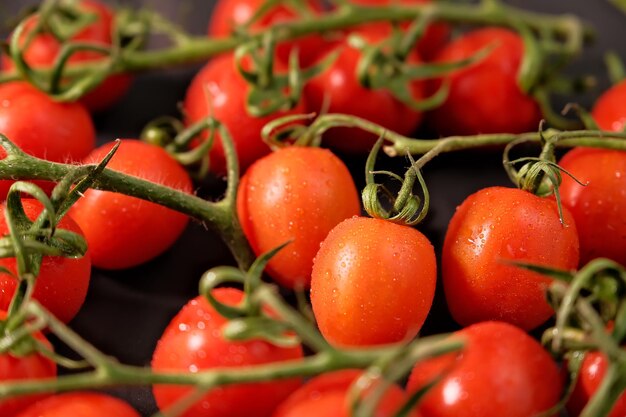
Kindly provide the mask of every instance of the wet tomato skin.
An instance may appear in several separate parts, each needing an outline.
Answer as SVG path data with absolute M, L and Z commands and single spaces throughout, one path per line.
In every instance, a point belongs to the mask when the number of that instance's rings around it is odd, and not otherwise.
M 313 378 L 292 394 L 277 408 L 272 417 L 350 417 L 348 393 L 351 386 L 364 371 L 348 369 L 347 370 L 335 371 L 322 374 Z M 398 385 L 391 385 L 384 395 L 374 414 L 375 417 L 392 417 L 405 400 L 406 394 Z M 415 417 L 415 413 L 411 413 L 410 417 Z
M 334 228 L 322 243 L 314 261 L 311 285 L 311 302 L 320 331 L 331 344 L 341 346 L 366 346 L 401 342 L 413 338 L 420 329 L 430 309 L 434 294 L 436 279 L 436 261 L 433 247 L 426 237 L 415 229 L 378 219 L 357 217 L 345 220 Z
M 301 346 L 281 348 L 260 340 L 251 340 L 244 342 L 229 342 L 221 335 L 221 328 L 227 321 L 216 312 L 202 296 L 198 296 L 185 305 L 168 326 L 159 340 L 152 359 L 152 368 L 157 371 L 177 371 L 194 372 L 219 367 L 238 367 L 284 361 L 299 360 L 303 354 Z M 181 417 L 221 417 L 227 415 L 231 417 L 269 417 L 278 404 L 301 385 L 301 380 L 297 378 L 258 383 L 238 384 L 212 390 L 187 411 Z M 153 390 L 158 407 L 163 410 L 194 390 L 191 387 L 156 385 Z M 213 295 L 221 302 L 230 305 L 235 305 L 241 302 L 243 294 L 240 290 L 232 288 L 219 288 L 212 291 Z
M 50 397 L 46 399 L 36 403 L 14 417 L 114 417 L 140 417 L 140 414 L 129 405 L 121 400 L 111 396 L 94 392 L 69 392 Z
M 72 216 L 84 231 L 92 256 L 93 265 L 106 269 L 122 269 L 138 265 L 154 258 L 169 248 L 183 232 L 188 222 L 188 216 L 157 204 L 117 193 L 93 189 L 88 189 L 70 210 Z M 192 193 L 192 184 L 189 175 L 167 152 L 160 147 L 136 140 L 124 139 L 107 166 L 107 168 L 188 193 Z M 114 143 L 108 143 L 96 149 L 83 160 L 84 163 L 99 163 L 113 147 Z
M 232 54 L 227 54 L 215 58 L 208 62 L 193 79 L 187 91 L 183 107 L 186 117 L 185 122 L 190 125 L 211 115 L 227 127 L 234 143 L 239 161 L 239 167 L 242 172 L 255 161 L 270 152 L 270 148 L 263 141 L 261 137 L 261 131 L 265 124 L 279 117 L 287 115 L 305 113 L 305 107 L 302 101 L 291 110 L 277 112 L 265 117 L 255 117 L 248 114 L 245 105 L 249 87 L 245 80 L 237 71 Z M 211 164 L 211 171 L 217 174 L 224 174 L 226 170 L 224 151 L 219 135 L 216 135 L 215 141 L 210 152 Z M 276 67 L 279 72 L 284 68 L 277 62 Z
M 446 355 L 420 362 L 415 366 L 410 376 L 407 388 L 409 393 L 420 389 L 437 377 L 445 373 L 441 380 L 428 391 L 416 409 L 422 417 L 502 417 L 525 417 L 538 415 L 556 405 L 562 392 L 562 382 L 557 365 L 540 344 L 520 329 L 506 323 L 498 322 L 482 322 L 470 326 L 455 333 L 453 337 L 458 337 L 465 344 L 460 352 Z
M 247 171 L 240 182 L 237 204 L 237 210 L 244 232 L 257 256 L 289 241 L 289 245 L 271 259 L 267 268 L 268 273 L 282 285 L 292 288 L 302 285 L 305 289 L 309 287 L 313 260 L 321 243 L 333 227 L 342 221 L 360 213 L 359 197 L 350 173 L 342 161 L 326 149 L 305 147 L 289 147 L 277 151 L 255 162 Z
M 520 36 L 512 31 L 500 28 L 484 28 L 469 32 L 448 44 L 435 58 L 435 62 L 449 62 L 462 60 L 470 57 L 489 45 L 496 45 L 487 58 L 473 65 L 453 72 L 449 77 L 451 83 L 449 95 L 443 105 L 433 110 L 428 116 L 432 125 L 438 133 L 445 136 L 456 135 L 470 135 L 482 133 L 518 133 L 536 130 L 541 118 L 541 113 L 538 105 L 533 98 L 523 93 L 517 84 L 517 76 L 524 52 L 523 42 Z
M 69 322 L 79 311 L 86 297 L 89 285 L 91 273 L 91 264 L 90 250 L 81 258 L 70 258 L 58 256 L 47 256 L 43 258 L 32 296 L 38 301 L 57 318 L 65 323 Z M 5 273 L 0 273 L 0 310 L 8 309 L 18 284 L 15 278 Z M 31 220 L 35 220 L 42 210 L 42 205 L 34 199 L 23 199 L 22 203 L 26 214 Z M 58 224 L 58 228 L 67 230 L 84 236 L 80 226 L 67 214 Z M 1 258 L 0 265 L 17 274 L 16 258 Z M 3 214 L 0 223 L 0 236 L 4 236 L 10 233 Z M 1 212 L 4 213 L 5 203 L 0 208 Z
M 79 103 L 58 103 L 25 82 L 11 82 L 0 85 L 0 132 L 26 153 L 33 156 L 55 162 L 70 162 L 79 161 L 89 153 L 95 147 L 95 129 L 91 118 L 84 106 Z M 7 180 L 0 180 L 0 199 L 5 199 L 9 188 L 15 181 Z M 53 187 L 51 182 L 35 181 L 40 186 L 50 193 Z M 0 147 L 0 158 L 6 158 L 6 151 Z
M 607 361 L 606 357 L 603 353 L 592 351 L 585 354 L 574 389 L 567 404 L 567 410 L 570 416 L 577 417 L 581 412 L 590 399 L 597 390 L 602 382 L 606 373 L 607 367 Z M 608 417 L 623 417 L 626 413 L 626 395 L 622 394 L 615 403 L 613 408 Z
M 449 309 L 454 319 L 463 326 L 487 320 L 499 320 L 514 324 L 526 330 L 533 329 L 547 320 L 554 312 L 545 300 L 545 290 L 551 279 L 507 263 L 507 261 L 520 261 L 568 270 L 576 269 L 579 257 L 579 245 L 574 219 L 567 209 L 563 210 L 564 226 L 560 221 L 555 199 L 538 197 L 528 192 L 511 188 L 491 187 L 480 190 L 468 197 L 457 209 L 448 226 L 442 254 L 442 277 Z
M 57 376 L 57 368 L 55 363 L 51 360 L 37 353 L 33 353 L 25 356 L 16 356 L 10 353 L 0 354 L 0 382 L 5 383 L 9 381 L 20 380 L 29 380 L 53 378 Z M 24 396 L 4 400 L 0 400 L 0 416 L 11 417 L 35 402 L 47 397 L 47 394 L 40 394 L 36 395 Z M 33 335 L 48 348 L 52 349 L 51 345 L 40 332 Z M 4 320 L 7 317 L 5 311 L 0 311 L 0 318 Z
M 600 128 L 604 130 L 619 132 L 623 131 L 626 125 L 626 80 L 623 80 L 606 91 L 599 97 L 594 106 L 592 112 L 592 116 Z
M 606 149 L 578 148 L 568 152 L 559 162 L 560 166 L 585 185 L 580 185 L 568 175 L 563 175 L 563 181 L 560 187 L 562 204 L 569 209 L 575 220 L 580 242 L 580 264 L 583 265 L 595 258 L 606 257 L 626 266 L 626 204 L 626 152 Z

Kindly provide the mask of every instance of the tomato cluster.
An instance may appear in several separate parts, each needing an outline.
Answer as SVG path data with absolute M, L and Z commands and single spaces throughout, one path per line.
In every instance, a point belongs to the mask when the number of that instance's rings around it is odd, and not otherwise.
M 304 293 L 324 347 L 333 352 L 358 352 L 407 345 L 418 336 L 427 320 L 437 321 L 432 312 L 439 276 L 447 310 L 458 326 L 445 340 L 461 342 L 461 349 L 414 363 L 406 385 L 390 385 L 375 407 L 375 416 L 392 416 L 413 396 L 425 391 L 408 415 L 413 417 L 532 416 L 556 408 L 567 389 L 557 362 L 528 332 L 539 328 L 555 316 L 545 294 L 553 279 L 520 267 L 521 263 L 570 272 L 601 256 L 626 266 L 626 152 L 577 147 L 558 162 L 567 174 L 547 198 L 524 189 L 496 186 L 479 189 L 456 204 L 441 245 L 427 232 L 376 213 L 364 214 L 355 182 L 341 155 L 353 161 L 368 153 L 378 138 L 373 133 L 350 125 L 323 131 L 320 147 L 288 144 L 273 150 L 263 137 L 265 127 L 283 116 L 328 112 L 358 117 L 404 136 L 425 125 L 440 135 L 512 134 L 536 130 L 542 117 L 540 104 L 518 81 L 528 45 L 516 30 L 493 27 L 470 30 L 452 39 L 449 25 L 436 21 L 428 24 L 422 37 L 404 56 L 391 41 L 407 34 L 409 24 L 369 23 L 335 33 L 308 35 L 261 51 L 272 56 L 273 81 L 242 74 L 241 63 L 250 71 L 264 71 L 256 54 L 243 61 L 238 53 L 225 53 L 210 60 L 193 78 L 182 101 L 183 125 L 190 128 L 210 118 L 228 131 L 201 132 L 182 145 L 174 140 L 159 145 L 127 138 L 96 147 L 94 125 L 89 112 L 109 107 L 126 92 L 131 76 L 115 73 L 78 102 L 60 103 L 23 81 L 0 85 L 0 132 L 25 153 L 55 163 L 97 165 L 106 160 L 106 170 L 78 199 L 55 227 L 84 239 L 89 249 L 80 257 L 42 256 L 30 296 L 64 324 L 75 318 L 87 296 L 92 269 L 123 270 L 146 264 L 168 252 L 188 226 L 190 216 L 160 204 L 149 192 L 190 199 L 195 192 L 193 179 L 180 162 L 212 140 L 208 168 L 212 176 L 233 175 L 227 140 L 231 140 L 241 173 L 229 229 L 239 229 L 254 255 L 260 257 L 284 245 L 266 264 L 266 277 L 288 294 Z M 330 371 L 307 380 L 290 376 L 259 382 L 217 381 L 223 385 L 206 393 L 172 383 L 173 375 L 201 374 L 208 370 L 301 364 L 310 354 L 300 342 L 285 344 L 259 334 L 268 321 L 281 329 L 271 335 L 294 336 L 280 313 L 256 302 L 255 285 L 246 282 L 243 289 L 223 285 L 188 301 L 171 320 L 155 345 L 149 368 L 164 379 L 151 387 L 156 404 L 163 413 L 192 397 L 183 417 L 240 417 L 350 416 L 351 391 L 365 373 L 329 362 Z M 257 17 L 265 3 L 258 0 L 219 0 L 208 27 L 210 37 L 253 36 L 277 24 L 328 13 L 326 5 L 316 1 L 277 3 Z M 8 417 L 107 416 L 138 417 L 137 411 L 113 396 L 92 392 L 76 391 L 0 400 L 0 415 Z M 51 345 L 42 333 L 36 332 L 0 354 L 0 382 L 56 378 L 57 370 Z M 402 98 L 392 88 L 365 86 L 360 71 L 369 46 L 390 60 L 378 70 L 397 76 L 408 67 L 470 62 L 449 73 L 407 80 Z M 260 118 L 250 113 L 249 99 L 254 88 L 266 87 L 279 78 L 293 80 L 295 71 L 309 71 L 296 101 Z M 5 311 L 14 314 L 23 294 L 19 252 L 0 258 L 0 336 L 13 336 Z M 94 18 L 65 41 L 112 45 L 116 41 L 113 11 L 93 0 L 77 1 L 78 8 Z M 575 416 L 583 409 L 605 373 L 606 357 L 593 351 L 585 358 L 567 410 Z M 40 33 L 24 45 L 23 60 L 32 68 L 49 69 L 62 52 L 62 41 L 53 33 Z M 626 120 L 622 82 L 599 99 L 592 115 L 602 129 L 622 131 Z M 226 334 L 231 320 L 245 327 L 247 318 L 260 325 L 242 341 Z M 352 0 L 363 7 L 427 4 L 427 0 Z M 16 208 L 5 202 L 0 223 L 0 238 L 16 238 L 8 213 Z M 24 196 L 21 213 L 33 222 L 43 211 L 41 202 Z M 102 54 L 82 50 L 70 56 L 69 64 L 101 62 Z M 443 89 L 448 92 L 440 107 L 427 111 L 418 106 Z M 51 196 L 56 183 L 38 180 L 34 183 Z M 376 380 L 360 392 L 364 399 L 385 381 Z M 1 180 L 0 197 L 5 199 L 14 180 Z M 16 63 L 3 56 L 3 69 L 13 72 Z M 623 415 L 624 401 L 620 398 L 612 415 Z M 403 211 L 393 201 L 379 211 Z M 127 195 L 147 186 L 143 199 Z M 28 18 L 26 32 L 37 25 L 36 18 Z M 200 391 L 215 381 L 198 381 Z M 0 147 L 0 158 L 11 158 Z M 481 52 L 487 56 L 470 63 Z M 36 235 L 40 244 L 49 237 Z

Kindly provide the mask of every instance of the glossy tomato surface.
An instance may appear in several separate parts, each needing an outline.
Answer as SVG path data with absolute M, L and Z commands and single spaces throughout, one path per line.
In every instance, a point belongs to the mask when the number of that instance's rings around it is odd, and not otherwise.
M 482 189 L 468 197 L 457 209 L 448 227 L 442 252 L 442 276 L 449 310 L 456 321 L 463 326 L 487 320 L 499 320 L 514 324 L 526 330 L 530 330 L 544 323 L 554 312 L 546 301 L 545 291 L 551 280 L 540 274 L 531 272 L 511 264 L 516 261 L 567 270 L 576 269 L 579 257 L 579 244 L 574 219 L 567 209 L 563 209 L 564 225 L 560 220 L 555 199 L 538 197 L 528 192 L 517 189 L 501 187 L 491 187 Z
M 140 417 L 139 413 L 126 403 L 114 397 L 100 393 L 90 392 L 70 392 L 51 397 L 36 403 L 14 417 Z
M 567 153 L 559 163 L 561 167 L 569 172 L 584 185 L 579 184 L 568 175 L 563 175 L 563 181 L 560 188 L 562 202 L 570 211 L 574 218 L 580 240 L 580 264 L 583 265 L 595 258 L 606 257 L 626 266 L 626 152 L 619 151 L 585 148 L 578 148 Z
M 571 417 L 575 417 L 579 415 L 585 406 L 598 389 L 603 380 L 607 370 L 607 360 L 605 355 L 599 352 L 587 352 L 583 360 L 576 384 L 567 404 L 567 410 Z M 613 408 L 608 417 L 621 417 L 626 415 L 626 395 L 621 395 L 615 403 Z
M 507 29 L 488 27 L 469 32 L 452 41 L 434 59 L 438 62 L 454 62 L 469 58 L 491 44 L 494 48 L 488 57 L 470 66 L 456 71 L 449 76 L 450 84 L 449 96 L 443 105 L 433 110 L 429 116 L 431 123 L 438 133 L 445 136 L 454 135 L 470 135 L 482 133 L 518 133 L 537 130 L 541 115 L 538 104 L 530 97 L 521 91 L 517 82 L 517 76 L 524 52 L 523 41 L 519 35 Z
M 400 134 L 409 135 L 416 129 L 422 119 L 422 113 L 412 109 L 397 99 L 385 89 L 367 89 L 360 84 L 357 78 L 356 69 L 362 55 L 360 51 L 349 45 L 345 38 L 328 53 L 337 51 L 340 55 L 333 62 L 329 69 L 311 80 L 305 87 L 305 96 L 310 110 L 318 113 L 327 105 L 327 113 L 342 113 L 360 117 L 381 125 Z M 331 129 L 324 134 L 324 143 L 331 148 L 350 153 L 368 153 L 378 136 L 357 128 L 338 127 Z M 358 34 L 368 41 L 374 43 L 383 41 L 388 35 L 386 28 L 374 25 L 358 29 Z M 416 101 L 424 97 L 422 81 L 410 82 L 408 87 Z M 414 53 L 408 60 L 416 64 L 421 59 Z
M 237 209 L 244 232 L 257 256 L 291 240 L 291 243 L 271 259 L 267 268 L 268 273 L 282 285 L 292 288 L 309 286 L 313 260 L 320 244 L 338 223 L 360 213 L 359 197 L 350 173 L 342 161 L 328 150 L 317 148 L 292 147 L 281 149 L 255 162 L 248 170 L 240 182 Z
M 32 296 L 60 320 L 67 323 L 78 313 L 86 297 L 91 275 L 91 260 L 89 251 L 81 258 L 70 258 L 58 256 L 47 256 L 43 258 Z M 0 273 L 0 309 L 7 310 L 10 304 L 18 284 L 17 278 L 6 273 Z M 35 220 L 42 210 L 41 204 L 35 200 L 23 199 L 23 206 L 26 214 L 31 220 Z M 57 226 L 60 229 L 65 229 L 83 236 L 82 230 L 70 216 L 66 215 Z M 17 274 L 16 258 L 0 258 L 0 267 L 6 268 L 14 274 Z M 5 204 L 0 206 L 3 215 L 0 221 L 0 236 L 6 236 L 9 232 L 4 215 Z
M 302 347 L 281 348 L 259 339 L 242 342 L 232 342 L 225 339 L 221 332 L 226 320 L 216 312 L 201 295 L 187 303 L 170 323 L 161 337 L 152 358 L 152 368 L 157 371 L 182 371 L 195 373 L 213 368 L 227 368 L 297 360 L 303 357 Z M 301 385 L 301 380 L 297 378 L 258 383 L 238 384 L 212 390 L 186 412 L 183 417 L 228 417 L 270 416 L 278 404 Z M 152 389 L 159 407 L 162 411 L 194 390 L 190 387 L 157 385 Z M 220 288 L 212 291 L 215 298 L 221 302 L 230 305 L 236 305 L 242 301 L 243 294 L 240 290 L 232 288 Z
M 271 417 L 349 417 L 350 413 L 348 393 L 353 383 L 361 376 L 363 371 L 350 369 L 326 373 L 313 378 L 287 398 L 274 413 Z M 393 383 L 385 393 L 373 416 L 378 417 L 391 417 L 404 403 L 406 395 L 404 391 Z M 414 416 L 413 412 L 410 416 Z
M 36 157 L 56 162 L 72 162 L 79 161 L 89 153 L 95 146 L 95 129 L 89 114 L 81 103 L 59 103 L 52 100 L 48 96 L 23 82 L 13 82 L 0 85 L 0 132 L 25 152 Z M 0 180 L 0 199 L 5 199 L 9 188 L 13 182 L 9 180 Z M 49 192 L 52 188 L 51 183 L 39 182 Z M 0 158 L 6 157 L 6 151 L 0 147 Z
M 520 329 L 502 322 L 485 322 L 475 324 L 455 333 L 454 337 L 458 337 L 465 345 L 459 354 L 450 354 L 421 362 L 414 367 L 409 380 L 407 390 L 411 392 L 423 387 L 437 378 L 442 378 L 423 398 L 418 406 L 418 412 L 423 417 L 523 417 L 536 416 L 556 405 L 560 398 L 562 385 L 558 367 L 547 351 L 536 341 Z
M 95 16 L 94 21 L 82 29 L 72 37 L 72 41 L 95 44 L 101 46 L 110 46 L 112 42 L 114 18 L 112 10 L 103 3 L 92 0 L 81 0 L 77 3 L 80 9 Z M 79 100 L 92 111 L 98 111 L 109 107 L 121 98 L 126 92 L 130 86 L 132 79 L 129 75 L 121 74 L 108 77 L 101 85 Z M 37 35 L 23 53 L 24 58 L 27 64 L 35 68 L 43 68 L 52 67 L 62 50 L 63 46 L 51 33 L 42 33 Z M 101 60 L 104 56 L 96 52 L 83 50 L 75 52 L 68 60 L 69 64 Z M 1 61 L 3 69 L 14 69 L 13 62 L 5 55 L 1 55 Z M 31 18 L 24 33 L 24 40 L 36 23 L 36 18 Z
M 159 255 L 171 246 L 185 229 L 188 219 L 186 215 L 148 201 L 111 192 L 89 189 L 71 209 L 72 216 L 84 231 L 92 256 L 92 261 L 95 266 L 107 269 L 120 269 L 138 265 Z M 138 140 L 124 139 L 106 168 L 188 193 L 192 193 L 192 183 L 186 171 L 162 148 Z M 96 149 L 84 159 L 85 163 L 99 163 L 113 147 L 114 143 L 108 143 Z
M 270 148 L 263 141 L 261 137 L 261 130 L 266 123 L 279 117 L 291 114 L 297 114 L 306 112 L 304 106 L 301 101 L 293 110 L 279 112 L 263 117 L 255 117 L 247 113 L 245 105 L 249 87 L 244 79 L 237 70 L 232 55 L 227 54 L 218 57 L 210 61 L 194 78 L 187 91 L 183 107 L 186 115 L 186 123 L 190 125 L 211 115 L 225 125 L 233 139 L 239 160 L 241 173 L 256 160 L 270 152 Z M 211 161 L 211 169 L 214 173 L 221 174 L 226 173 L 225 158 L 221 141 L 217 135 L 210 153 Z M 276 63 L 278 70 L 281 64 Z
M 601 129 L 606 130 L 620 132 L 624 131 L 626 124 L 626 79 L 613 86 L 606 91 L 599 97 L 594 106 L 592 112 L 593 118 Z
M 19 356 L 8 352 L 0 354 L 0 383 L 5 383 L 10 381 L 43 379 L 56 377 L 57 373 L 57 368 L 55 363 L 48 358 L 36 353 L 32 353 L 25 356 Z M 33 403 L 48 396 L 48 394 L 41 394 L 39 395 L 23 396 L 0 400 L 0 416 L 7 417 L 13 417 L 16 413 L 28 407 Z M 42 334 L 36 333 L 34 336 L 47 347 L 52 349 L 52 347 Z M 0 318 L 5 319 L 7 314 L 3 310 L 0 314 Z
M 436 261 L 433 245 L 416 229 L 373 218 L 357 217 L 345 220 L 334 228 L 322 243 L 314 261 L 311 285 L 311 302 L 320 331 L 331 344 L 342 346 L 368 346 L 406 341 L 418 334 L 432 303 L 436 280 Z

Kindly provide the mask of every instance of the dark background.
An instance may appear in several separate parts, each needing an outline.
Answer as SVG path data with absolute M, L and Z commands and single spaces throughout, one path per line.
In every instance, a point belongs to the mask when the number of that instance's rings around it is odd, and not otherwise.
M 210 267 L 231 262 L 230 256 L 218 237 L 192 223 L 178 243 L 162 256 L 140 267 L 119 272 L 94 271 L 88 296 L 83 308 L 71 325 L 81 335 L 100 349 L 126 363 L 137 365 L 149 365 L 154 346 L 168 322 L 184 303 L 197 294 L 197 285 L 200 275 Z M 441 156 L 427 166 L 425 176 L 431 195 L 431 210 L 425 222 L 420 227 L 440 252 L 447 224 L 456 206 L 467 196 L 482 187 L 493 185 L 507 185 L 508 181 L 501 166 L 500 151 L 488 150 Z M 166 114 L 178 115 L 177 103 L 182 100 L 189 82 L 199 65 L 183 68 L 164 70 L 139 75 L 125 99 L 113 108 L 95 116 L 100 141 L 137 137 L 145 124 L 156 117 Z M 597 28 L 597 39 L 571 67 L 570 74 L 594 74 L 598 79 L 598 88 L 575 99 L 588 108 L 608 83 L 602 55 L 611 48 L 626 59 L 625 29 L 626 17 L 606 0 L 512 0 L 507 3 L 528 9 L 552 13 L 574 13 Z M 112 5 L 149 6 L 170 17 L 196 35 L 204 34 L 214 1 L 200 0 L 179 2 L 160 0 L 144 1 L 107 1 Z M 455 326 L 446 312 L 445 302 L 439 289 L 433 310 L 424 328 L 424 333 L 454 330 Z M 144 414 L 149 415 L 156 411 L 149 388 L 115 388 L 114 393 L 126 399 Z M 38 2 L 0 0 L 0 23 L 7 21 L 23 7 Z M 363 157 L 345 157 L 359 187 L 363 184 Z M 382 162 L 400 174 L 408 163 L 403 157 Z M 210 188 L 202 191 L 217 196 L 219 192 Z M 570 98 L 560 100 L 563 106 Z M 61 353 L 68 353 L 59 346 Z

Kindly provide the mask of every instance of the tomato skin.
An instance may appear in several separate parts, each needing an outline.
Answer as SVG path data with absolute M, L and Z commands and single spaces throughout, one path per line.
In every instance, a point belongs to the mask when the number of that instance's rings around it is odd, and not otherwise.
M 535 340 L 518 328 L 502 322 L 485 322 L 472 325 L 455 333 L 455 337 L 461 338 L 466 345 L 460 353 L 446 355 L 420 362 L 413 368 L 406 390 L 413 392 L 427 384 L 443 372 L 447 372 L 439 382 L 429 390 L 418 405 L 418 411 L 422 417 L 502 417 L 523 417 L 534 416 L 556 405 L 559 400 L 562 389 L 562 382 L 557 365 L 548 353 Z
M 450 34 L 450 27 L 444 23 L 435 23 L 429 25 L 416 45 L 417 51 L 421 57 L 428 61 L 432 60 L 436 55 L 446 44 Z M 351 0 L 351 3 L 367 6 L 388 6 L 392 5 L 409 6 L 419 4 L 427 4 L 432 2 L 432 0 Z M 391 34 L 392 25 L 387 24 L 383 24 L 386 30 Z M 406 29 L 410 26 L 409 22 L 400 24 L 403 29 Z
M 112 33 L 114 21 L 113 13 L 110 8 L 99 2 L 92 0 L 81 0 L 77 5 L 82 9 L 97 16 L 96 20 L 75 35 L 71 41 L 94 43 L 107 46 L 112 45 Z M 129 88 L 133 78 L 127 74 L 118 74 L 109 77 L 98 87 L 84 96 L 79 100 L 91 111 L 99 111 L 108 108 L 121 98 Z M 44 33 L 36 36 L 24 53 L 24 58 L 27 63 L 35 68 L 42 68 L 51 67 L 62 50 L 62 45 L 52 34 Z M 97 61 L 103 58 L 103 55 L 88 51 L 79 51 L 71 56 L 68 62 L 70 64 L 93 61 Z M 12 60 L 5 55 L 1 55 L 2 67 L 8 70 L 15 68 Z M 28 23 L 25 33 L 36 24 L 36 20 L 32 17 Z
M 607 361 L 606 357 L 602 352 L 586 352 L 583 360 L 576 384 L 567 404 L 568 415 L 575 417 L 579 415 L 582 410 L 599 387 L 603 380 L 607 369 Z M 615 403 L 613 408 L 608 417 L 623 417 L 626 413 L 626 395 L 622 394 Z
M 536 130 L 542 115 L 538 105 L 533 99 L 522 92 L 517 83 L 517 76 L 524 52 L 524 46 L 521 37 L 513 31 L 500 28 L 485 28 L 472 31 L 451 42 L 435 57 L 435 61 L 440 62 L 458 61 L 470 57 L 489 45 L 497 45 L 487 58 L 473 65 L 456 71 L 449 76 L 450 84 L 449 96 L 443 105 L 433 110 L 429 116 L 433 126 L 442 135 L 470 135 L 482 133 L 518 133 Z
M 91 258 L 89 251 L 82 257 L 78 258 L 54 257 L 50 256 L 44 256 L 33 294 L 34 299 L 38 301 L 57 318 L 65 323 L 69 322 L 79 311 L 86 297 L 89 285 L 91 273 Z M 0 273 L 0 310 L 7 310 L 17 287 L 17 279 L 5 273 Z M 31 199 L 22 199 L 23 206 L 28 217 L 33 220 L 42 212 L 42 206 L 38 201 Z M 70 216 L 66 215 L 59 224 L 58 228 L 67 230 L 83 235 L 82 231 L 78 225 Z M 12 273 L 17 274 L 16 258 L 0 258 L 0 266 L 9 269 Z M 0 220 L 0 236 L 8 235 L 9 231 L 4 216 L 4 203 L 0 208 L 2 212 Z
M 36 157 L 56 162 L 76 161 L 81 159 L 89 153 L 95 146 L 95 129 L 89 113 L 80 103 L 59 103 L 52 100 L 46 95 L 24 82 L 13 82 L 0 85 L 0 132 L 26 153 Z M 5 200 L 9 187 L 15 182 L 10 180 L 0 180 L 0 200 Z M 51 191 L 54 185 L 50 182 L 36 181 L 44 190 Z M 6 158 L 6 151 L 0 147 L 0 158 Z M 59 119 L 66 122 L 59 124 Z
M 222 337 L 221 328 L 227 322 L 209 304 L 204 297 L 198 296 L 189 302 L 169 324 L 158 343 L 152 359 L 152 368 L 156 371 L 167 371 L 182 370 L 194 373 L 203 370 L 219 367 L 235 367 L 301 359 L 303 355 L 301 346 L 286 348 L 277 347 L 262 340 L 252 340 L 244 342 L 230 342 Z M 211 391 L 180 417 L 247 417 L 252 416 L 264 417 L 269 416 L 278 404 L 302 384 L 299 378 L 267 382 L 231 385 Z M 163 410 L 192 391 L 192 387 L 156 385 L 153 390 L 158 407 Z M 232 288 L 219 288 L 212 291 L 214 295 L 220 302 L 235 306 L 242 300 L 243 294 L 240 290 Z
M 218 0 L 211 16 L 207 35 L 218 38 L 230 36 L 238 26 L 245 25 L 264 4 L 264 0 Z M 277 45 L 276 57 L 284 63 L 288 63 L 290 53 L 296 48 L 299 55 L 299 62 L 302 67 L 306 67 L 312 64 L 317 57 L 331 44 L 320 35 L 308 35 L 291 41 L 281 42 Z M 283 4 L 277 3 L 275 6 L 249 27 L 251 33 L 256 33 L 262 30 L 270 28 L 276 25 L 300 19 L 297 13 Z M 322 15 L 324 8 L 323 3 L 318 0 L 308 0 L 301 5 L 314 16 Z
M 574 219 L 567 209 L 563 210 L 565 225 L 560 223 L 556 202 L 552 199 L 538 197 L 528 192 L 512 188 L 490 187 L 481 190 L 470 196 L 458 207 L 449 224 L 442 253 L 442 277 L 449 309 L 454 319 L 463 326 L 487 320 L 502 320 L 528 330 L 535 328 L 547 320 L 554 312 L 545 300 L 544 290 L 552 280 L 543 276 L 506 263 L 506 261 L 520 261 L 568 270 L 577 268 L 579 256 L 579 245 Z
M 71 209 L 72 216 L 84 231 L 91 252 L 93 265 L 105 269 L 120 269 L 135 266 L 154 258 L 169 248 L 177 239 L 184 230 L 188 221 L 188 216 L 157 204 L 113 192 L 90 189 L 74 205 Z M 109 163 L 107 168 L 188 193 L 192 193 L 192 184 L 188 174 L 167 152 L 160 147 L 136 140 L 124 139 Z M 84 159 L 83 163 L 99 163 L 113 147 L 114 143 L 108 143 L 96 149 Z
M 345 220 L 334 228 L 322 243 L 313 263 L 311 287 L 311 302 L 320 331 L 331 344 L 341 346 L 366 346 L 401 342 L 413 338 L 419 331 L 429 311 L 433 299 L 436 280 L 436 261 L 433 246 L 423 234 L 412 228 L 373 218 L 356 217 Z
M 237 210 L 244 232 L 257 256 L 291 240 L 292 242 L 271 259 L 266 269 L 269 275 L 285 286 L 295 288 L 299 284 L 309 288 L 313 260 L 321 243 L 333 227 L 342 221 L 360 213 L 360 203 L 358 194 L 350 173 L 342 161 L 326 149 L 303 147 L 292 147 L 279 150 L 255 162 L 248 170 L 240 182 L 237 205 Z
M 613 86 L 606 91 L 599 97 L 594 106 L 592 112 L 592 116 L 600 128 L 604 130 L 619 132 L 623 131 L 626 125 L 626 106 L 624 98 L 626 95 L 626 79 Z
M 563 175 L 563 181 L 560 187 L 562 204 L 569 209 L 575 220 L 579 236 L 581 251 L 580 264 L 583 265 L 596 257 L 606 257 L 626 266 L 626 223 L 623 218 L 626 207 L 626 152 L 588 148 L 577 148 L 567 153 L 558 164 L 586 186 L 580 185 L 567 175 Z
M 339 56 L 331 65 L 329 69 L 310 80 L 305 86 L 305 97 L 311 111 L 320 112 L 328 100 L 328 113 L 344 113 L 360 117 L 381 125 L 400 134 L 408 135 L 414 131 L 422 120 L 422 113 L 411 109 L 395 98 L 386 89 L 371 90 L 361 86 L 356 76 L 356 68 L 361 56 L 360 51 L 349 45 L 347 39 L 345 39 L 329 52 L 339 51 Z M 333 148 L 343 152 L 356 153 L 369 152 L 378 137 L 359 128 L 336 127 L 324 133 L 324 143 Z M 386 29 L 376 25 L 361 27 L 357 32 L 369 42 L 380 42 L 387 37 Z M 417 99 L 423 98 L 423 82 L 416 81 L 409 84 L 413 95 Z M 410 62 L 419 62 L 420 58 L 415 53 L 410 56 Z
M 301 102 L 293 109 L 258 118 L 248 114 L 245 108 L 246 97 L 250 87 L 236 69 L 233 57 L 231 54 L 219 56 L 208 62 L 206 66 L 195 76 L 187 91 L 184 103 L 184 111 L 186 115 L 186 123 L 190 125 L 212 115 L 227 127 L 233 139 L 239 160 L 240 168 L 242 172 L 253 162 L 271 151 L 269 147 L 262 141 L 260 133 L 264 125 L 270 121 L 286 115 L 304 113 L 305 105 Z M 218 174 L 226 173 L 226 166 L 223 146 L 217 134 L 210 153 L 211 163 L 211 171 Z M 211 100 L 211 110 L 207 104 L 207 100 Z M 281 71 L 281 67 L 278 63 L 276 70 Z
M 33 353 L 22 357 L 15 356 L 10 353 L 4 353 L 0 355 L 0 382 L 5 382 L 17 380 L 28 380 L 54 378 L 57 374 L 57 368 L 55 363 L 51 360 L 37 353 Z M 46 398 L 49 394 L 40 394 L 36 395 L 21 396 L 6 400 L 0 400 L 0 416 L 12 417 L 20 411 L 26 408 L 36 401 Z M 40 333 L 35 333 L 34 337 L 51 349 L 53 348 L 46 338 Z M 4 320 L 6 317 L 6 312 L 0 310 L 0 318 Z
M 69 392 L 62 394 L 56 395 L 36 403 L 19 414 L 14 417 L 113 417 L 140 417 L 140 414 L 129 405 L 123 401 L 111 396 L 99 393 L 91 392 Z
M 292 394 L 277 408 L 272 417 L 349 417 L 348 391 L 355 380 L 361 375 L 363 371 L 350 369 L 325 373 L 312 379 Z M 374 417 L 392 417 L 405 400 L 405 393 L 401 388 L 392 384 L 385 394 L 375 412 Z M 411 412 L 411 416 L 416 415 Z

